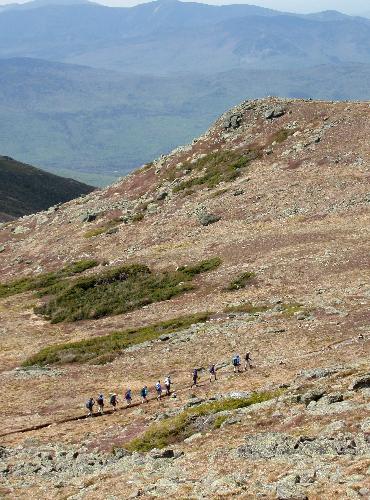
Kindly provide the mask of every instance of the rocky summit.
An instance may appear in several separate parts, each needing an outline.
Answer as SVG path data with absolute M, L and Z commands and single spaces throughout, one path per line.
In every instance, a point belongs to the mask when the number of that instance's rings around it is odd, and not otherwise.
M 128 498 L 253 499 L 368 499 L 370 495 L 370 273 L 369 269 L 370 191 L 370 102 L 328 102 L 271 98 L 244 102 L 221 116 L 203 136 L 144 166 L 109 187 L 41 212 L 0 225 L 0 315 L 2 411 L 0 458 L 0 498 L 124 499 Z M 102 393 L 105 397 L 104 415 L 99 415 L 95 404 L 92 417 L 87 418 L 86 400 Z M 171 394 L 158 399 L 154 385 L 170 374 L 172 381 Z M 140 391 L 145 385 L 149 388 L 148 402 L 141 403 Z M 116 411 L 108 402 L 112 392 L 119 397 Z M 128 406 L 123 395 L 131 388 L 132 404 Z M 232 360 L 239 353 L 242 365 L 233 367 Z M 208 369 L 214 363 L 216 378 Z

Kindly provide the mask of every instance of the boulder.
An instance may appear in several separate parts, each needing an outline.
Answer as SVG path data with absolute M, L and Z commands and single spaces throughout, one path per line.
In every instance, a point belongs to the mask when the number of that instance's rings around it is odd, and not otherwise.
M 232 129 L 236 129 L 240 127 L 241 123 L 242 123 L 243 115 L 239 113 L 235 114 L 233 114 L 226 118 L 223 124 L 223 126 L 225 130 Z
M 93 213 L 86 213 L 80 216 L 80 221 L 84 223 L 87 222 L 87 223 L 92 222 L 97 219 L 97 214 Z
M 284 115 L 285 113 L 285 111 L 283 107 L 279 106 L 271 108 L 270 108 L 266 111 L 264 116 L 265 116 L 266 119 L 272 119 L 277 118 Z
M 171 449 L 156 449 L 156 448 L 152 450 L 151 449 L 150 456 L 155 459 L 168 458 L 174 458 L 175 454 L 173 450 Z
M 203 226 L 207 226 L 217 222 L 221 219 L 221 217 L 214 214 L 207 213 L 203 213 L 198 215 L 198 219 L 201 225 Z
M 350 390 L 354 390 L 355 391 L 366 388 L 370 388 L 370 374 L 366 374 L 366 375 L 356 378 L 353 382 L 350 387 Z
M 322 398 L 325 393 L 325 391 L 320 389 L 316 389 L 309 391 L 301 396 L 301 402 L 307 406 L 313 401 L 317 401 L 321 398 Z

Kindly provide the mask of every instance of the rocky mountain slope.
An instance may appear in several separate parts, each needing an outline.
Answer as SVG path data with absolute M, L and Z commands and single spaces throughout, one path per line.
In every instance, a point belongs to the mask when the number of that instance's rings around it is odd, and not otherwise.
M 303 499 L 368 498 L 370 457 L 369 276 L 369 169 L 370 105 L 365 102 L 339 103 L 270 98 L 244 102 L 221 117 L 202 137 L 141 168 L 110 187 L 69 202 L 59 207 L 3 225 L 0 232 L 2 284 L 0 288 L 1 345 L 0 358 L 3 405 L 0 457 L 1 495 L 7 498 L 258 498 Z M 85 400 L 100 393 L 118 392 L 120 403 L 116 412 L 85 420 Z M 176 396 L 155 401 L 154 383 L 171 373 Z M 254 367 L 235 374 L 231 365 L 232 355 L 250 350 Z M 130 387 L 134 395 L 133 408 L 125 408 L 123 392 Z M 150 403 L 141 405 L 139 391 L 145 383 L 149 388 Z M 199 368 L 200 385 L 190 388 L 192 369 Z M 217 381 L 209 382 L 208 366 L 213 362 L 217 368 Z
M 88 194 L 95 189 L 93 187 L 76 181 L 72 179 L 67 179 L 43 171 L 34 167 L 19 162 L 7 156 L 0 156 L 0 222 L 2 222 L 33 213 L 44 210 L 55 204 L 65 202 L 84 194 Z

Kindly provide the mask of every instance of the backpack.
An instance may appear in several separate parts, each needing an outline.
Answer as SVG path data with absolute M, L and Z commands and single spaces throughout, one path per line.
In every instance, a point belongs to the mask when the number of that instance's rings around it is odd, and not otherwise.
M 161 391 L 161 385 L 158 383 L 156 383 L 155 387 L 157 391 Z
M 103 397 L 99 397 L 97 400 L 98 405 L 100 406 L 104 406 L 104 401 Z
M 238 357 L 234 357 L 232 360 L 233 366 L 238 366 Z
M 113 394 L 110 398 L 110 404 L 112 405 L 116 404 L 116 396 L 114 395 Z
M 87 409 L 91 410 L 93 407 L 93 402 L 90 400 L 89 399 L 86 403 L 86 405 L 85 405 Z
M 131 391 L 127 391 L 125 395 L 125 399 L 131 399 Z

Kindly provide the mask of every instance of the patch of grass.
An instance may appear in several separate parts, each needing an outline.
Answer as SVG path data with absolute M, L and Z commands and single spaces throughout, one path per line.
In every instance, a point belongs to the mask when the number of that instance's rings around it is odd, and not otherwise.
M 275 142 L 277 143 L 281 143 L 283 142 L 289 137 L 295 133 L 296 129 L 287 129 L 283 128 L 276 132 L 275 132 L 271 138 L 271 143 Z
M 304 306 L 303 304 L 292 302 L 294 303 L 285 303 L 281 304 L 283 308 L 282 313 L 284 316 L 291 317 L 298 313 L 299 312 L 304 312 Z
M 89 362 L 95 364 L 104 364 L 112 361 L 123 353 L 125 349 L 133 345 L 140 344 L 147 341 L 154 340 L 165 334 L 171 334 L 175 332 L 189 327 L 190 325 L 207 321 L 212 313 L 206 312 L 176 318 L 141 328 L 134 328 L 122 331 L 117 331 L 107 335 L 70 343 L 60 344 L 44 348 L 37 353 L 26 360 L 23 364 L 24 367 L 37 365 L 44 366 L 49 364 L 72 363 L 78 362 L 83 363 Z
M 254 393 L 248 398 L 240 398 L 242 399 L 230 398 L 226 399 L 204 404 L 185 410 L 178 415 L 164 420 L 157 424 L 153 425 L 146 430 L 143 435 L 134 439 L 124 447 L 130 451 L 146 452 L 156 448 L 164 448 L 174 443 L 182 441 L 196 432 L 194 425 L 194 421 L 199 417 L 216 414 L 224 411 L 228 411 L 246 407 L 269 400 L 278 395 L 277 393 L 272 393 L 264 392 L 262 393 Z
M 227 150 L 211 153 L 200 159 L 194 163 L 186 163 L 183 167 L 196 175 L 190 179 L 181 182 L 174 188 L 173 192 L 178 192 L 190 189 L 199 186 L 213 188 L 222 182 L 231 182 L 241 175 L 242 171 L 254 160 L 260 156 L 260 151 L 255 149 L 244 151 L 233 151 Z
M 160 272 L 153 272 L 146 266 L 137 264 L 120 266 L 96 275 L 80 278 L 64 283 L 60 287 L 49 288 L 50 294 L 54 296 L 45 304 L 35 309 L 36 313 L 43 315 L 53 323 L 65 321 L 75 321 L 85 319 L 94 319 L 110 315 L 121 314 L 152 303 L 170 299 L 193 288 L 191 281 L 197 275 L 215 269 L 222 261 L 217 258 L 213 258 L 192 266 L 180 268 L 176 271 Z
M 264 305 L 255 305 L 248 303 L 244 303 L 246 304 L 240 304 L 236 305 L 228 306 L 225 308 L 224 312 L 228 313 L 229 312 L 233 313 L 234 312 L 238 313 L 238 312 L 250 314 L 257 314 L 261 313 L 266 312 L 270 309 L 270 306 Z
M 245 288 L 250 280 L 255 277 L 255 273 L 251 272 L 244 272 L 236 278 L 230 282 L 230 283 L 226 288 L 226 290 L 231 291 L 239 290 Z
M 95 260 L 84 259 L 68 265 L 58 271 L 40 274 L 36 276 L 30 276 L 4 284 L 0 284 L 0 298 L 7 297 L 29 291 L 37 291 L 42 294 L 62 281 L 65 282 L 64 279 L 83 272 L 86 270 L 97 266 L 98 262 Z
M 123 222 L 119 219 L 112 219 L 105 224 L 92 229 L 91 229 L 83 234 L 84 238 L 90 238 L 98 236 L 105 233 Z
M 144 218 L 144 213 L 140 212 L 138 213 L 136 213 L 132 218 L 132 222 L 139 222 L 143 220 Z
M 214 429 L 216 429 L 220 428 L 223 423 L 228 419 L 228 416 L 224 415 L 221 415 L 217 416 L 213 424 Z
M 184 266 L 179 268 L 178 271 L 183 273 L 192 278 L 196 275 L 213 270 L 217 268 L 221 265 L 222 261 L 219 257 L 215 257 L 210 259 L 205 260 L 193 266 Z

